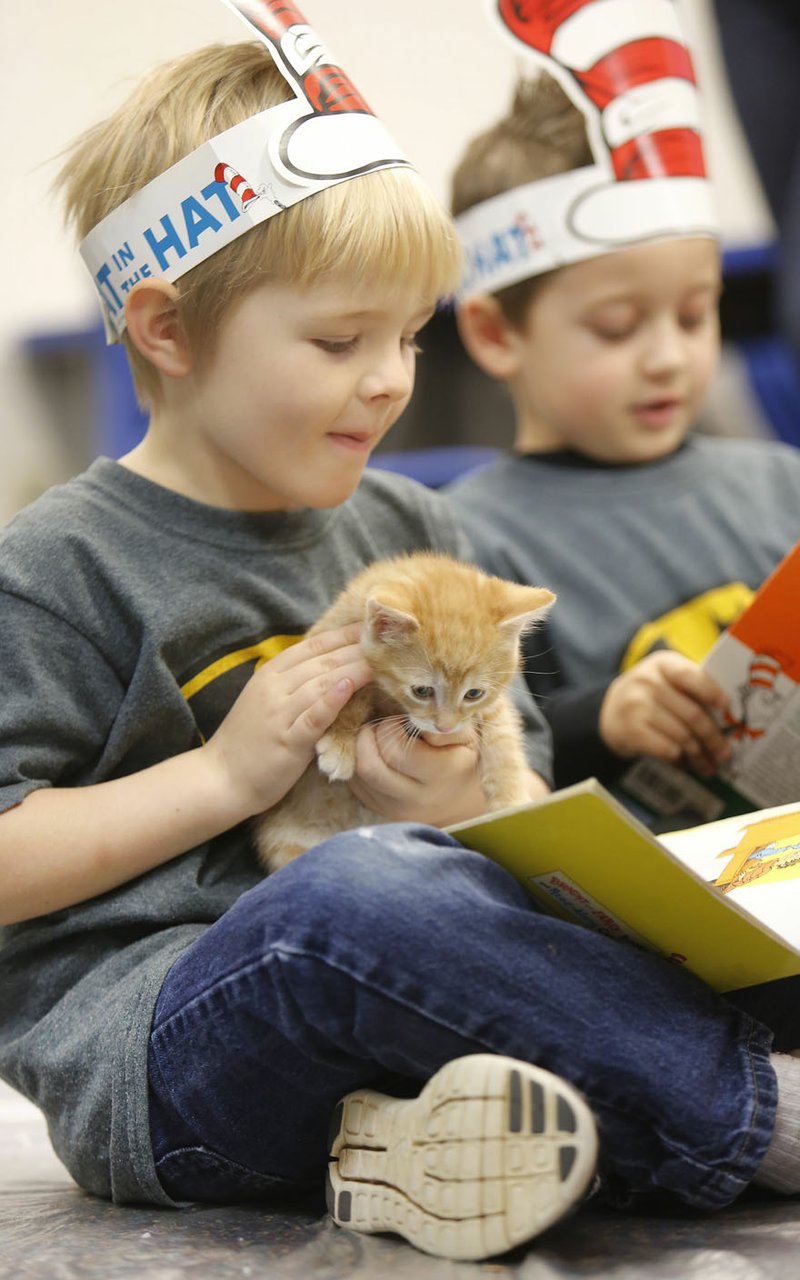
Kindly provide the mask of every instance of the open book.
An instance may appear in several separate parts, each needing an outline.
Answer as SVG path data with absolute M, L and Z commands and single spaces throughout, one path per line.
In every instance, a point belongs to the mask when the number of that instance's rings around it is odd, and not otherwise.
M 730 710 L 721 722 L 732 748 L 731 758 L 710 781 L 673 765 L 646 758 L 639 759 L 624 775 L 620 788 L 657 819 L 653 826 L 687 826 L 695 822 L 707 822 L 725 815 L 800 801 L 800 542 L 768 577 L 742 615 L 719 638 L 702 665 L 729 694 Z
M 738 816 L 656 838 L 593 778 L 537 801 L 448 828 L 460 842 L 494 860 L 515 876 L 543 908 L 558 916 L 655 950 L 684 965 L 718 991 L 726 991 L 800 973 L 800 803 Z

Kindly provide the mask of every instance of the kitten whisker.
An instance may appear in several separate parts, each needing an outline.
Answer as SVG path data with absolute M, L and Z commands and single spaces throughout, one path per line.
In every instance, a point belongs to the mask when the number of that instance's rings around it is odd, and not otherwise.
M 412 737 L 419 736 L 420 731 L 415 727 L 408 717 L 403 715 L 401 711 L 396 713 L 387 713 L 377 716 L 363 722 L 369 725 L 378 725 L 390 721 L 394 721 L 393 729 L 399 734 Z
M 421 731 L 408 718 L 401 715 L 387 715 L 368 722 L 375 724 L 390 721 L 394 721 L 389 730 L 388 737 L 390 741 L 402 741 L 408 744 L 409 748 L 412 742 L 421 736 Z
M 403 764 L 411 752 L 415 741 L 421 737 L 421 731 L 407 719 L 401 719 L 393 726 L 387 736 L 390 744 L 401 744 L 400 758 Z

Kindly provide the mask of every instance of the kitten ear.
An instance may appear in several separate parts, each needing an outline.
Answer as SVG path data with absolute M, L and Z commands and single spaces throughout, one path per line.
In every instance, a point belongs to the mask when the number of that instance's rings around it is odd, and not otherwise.
M 545 588 L 519 586 L 514 583 L 514 588 L 507 601 L 507 612 L 500 622 L 500 628 L 507 635 L 520 636 L 533 628 L 547 616 L 556 600 L 556 594 Z
M 393 607 L 381 601 L 374 596 L 370 596 L 366 602 L 365 612 L 366 634 L 367 638 L 375 642 L 389 645 L 397 643 L 419 630 L 419 622 L 413 615 Z

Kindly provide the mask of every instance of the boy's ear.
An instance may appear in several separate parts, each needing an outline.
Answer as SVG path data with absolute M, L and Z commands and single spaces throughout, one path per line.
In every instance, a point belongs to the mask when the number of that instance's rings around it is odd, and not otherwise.
M 142 356 L 166 377 L 178 378 L 186 376 L 192 369 L 191 354 L 180 321 L 178 306 L 179 294 L 174 285 L 160 278 L 139 281 L 127 297 L 125 305 L 126 324 L 131 341 Z
M 506 382 L 515 376 L 520 367 L 520 332 L 509 322 L 496 299 L 487 293 L 469 298 L 458 304 L 456 310 L 456 322 L 461 339 L 468 353 L 479 367 L 490 376 Z

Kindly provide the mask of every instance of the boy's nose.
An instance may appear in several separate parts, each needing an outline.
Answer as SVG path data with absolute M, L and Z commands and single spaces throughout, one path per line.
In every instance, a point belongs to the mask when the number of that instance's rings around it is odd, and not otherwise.
M 652 326 L 643 352 L 642 363 L 644 370 L 651 376 L 664 376 L 681 368 L 686 358 L 685 336 L 679 326 L 673 321 L 666 319 Z
M 390 352 L 386 352 L 374 362 L 363 376 L 361 384 L 361 394 L 366 399 L 384 398 L 393 401 L 401 400 L 410 396 L 414 381 L 414 362 L 401 347 Z

